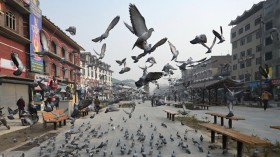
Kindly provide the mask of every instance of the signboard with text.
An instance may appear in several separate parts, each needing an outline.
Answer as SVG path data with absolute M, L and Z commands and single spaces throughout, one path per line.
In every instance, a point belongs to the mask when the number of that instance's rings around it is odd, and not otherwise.
M 42 28 L 42 13 L 40 9 L 39 8 L 39 1 L 37 0 L 34 0 L 30 1 L 30 13 L 31 11 L 29 18 L 30 18 L 29 22 L 30 28 L 29 26 L 30 32 L 30 38 L 31 42 L 30 47 L 30 54 L 31 70 L 32 72 L 43 73 L 43 59 L 37 55 L 35 55 L 36 53 L 41 51 L 40 36 L 40 31 Z

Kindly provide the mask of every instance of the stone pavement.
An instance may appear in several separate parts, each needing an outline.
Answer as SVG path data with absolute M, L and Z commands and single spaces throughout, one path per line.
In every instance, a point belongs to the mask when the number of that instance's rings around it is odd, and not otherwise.
M 180 140 L 176 136 L 177 131 L 183 137 L 186 129 L 193 130 L 193 129 L 186 126 L 182 126 L 178 121 L 174 122 L 166 118 L 166 114 L 163 109 L 169 109 L 175 111 L 179 109 L 172 106 L 165 106 L 151 107 L 150 101 L 146 101 L 145 103 L 137 104 L 135 110 L 130 119 L 128 117 L 122 110 L 105 114 L 103 110 L 92 119 L 88 118 L 93 114 L 91 113 L 86 117 L 76 120 L 75 124 L 74 131 L 78 131 L 78 127 L 84 123 L 86 125 L 80 129 L 84 134 L 80 139 L 79 144 L 85 143 L 83 139 L 88 139 L 90 140 L 89 148 L 96 147 L 102 142 L 109 141 L 107 146 L 100 152 L 93 156 L 103 156 L 103 150 L 108 151 L 107 156 L 109 156 L 110 152 L 113 152 L 114 156 L 133 156 L 131 155 L 121 155 L 120 146 L 116 147 L 117 142 L 120 138 L 122 147 L 125 143 L 128 149 L 132 142 L 130 139 L 132 133 L 134 134 L 135 144 L 132 152 L 136 151 L 140 157 L 140 150 L 142 143 L 145 148 L 145 152 L 149 152 L 150 148 L 149 143 L 152 132 L 154 135 L 153 146 L 157 141 L 160 133 L 166 138 L 167 144 L 161 148 L 162 156 L 171 156 L 172 152 L 175 151 L 177 157 L 185 156 L 200 157 L 204 157 L 207 155 L 210 138 L 210 133 L 198 131 L 196 134 L 194 131 L 188 131 L 187 135 L 188 140 L 183 143 L 188 145 L 192 154 L 188 155 L 178 145 Z M 261 137 L 266 137 L 272 141 L 276 140 L 280 141 L 279 136 L 280 131 L 269 128 L 269 125 L 279 125 L 279 119 L 277 120 L 280 110 L 276 109 L 268 109 L 266 112 L 259 108 L 235 107 L 233 112 L 238 116 L 245 118 L 247 120 L 237 121 L 233 121 L 233 127 L 236 129 L 248 134 L 256 134 Z M 69 123 L 56 138 L 56 144 L 53 150 L 48 153 L 44 149 L 43 154 L 48 154 L 51 156 L 55 156 L 57 150 L 63 150 L 60 147 L 65 140 L 65 133 L 70 127 Z M 230 149 L 230 153 L 223 155 L 221 149 L 209 150 L 213 156 L 234 156 L 236 149 Z M 35 147 L 28 151 L 24 152 L 26 156 L 30 157 L 35 156 L 33 157 L 39 156 L 40 147 Z M 135 135 L 141 123 L 143 127 L 142 131 L 146 137 L 145 141 L 141 142 L 136 140 L 139 136 Z M 205 138 L 201 145 L 203 146 L 204 152 L 199 152 L 198 147 L 192 143 L 192 137 L 198 142 L 201 135 Z M 205 112 L 209 112 L 206 110 L 193 110 L 189 113 L 192 115 L 196 114 L 199 119 L 201 119 L 206 116 Z M 94 127 L 100 133 L 98 134 L 104 133 L 103 137 L 99 138 L 90 136 L 89 138 L 87 136 Z M 227 112 L 226 107 L 210 107 L 210 111 L 225 113 Z M 23 152 L 15 151 L 11 151 L 9 152 L 4 152 L 6 156 L 12 156 L 17 157 Z M 90 156 L 84 149 L 78 152 L 82 156 Z M 127 141 L 124 137 L 124 132 L 127 128 L 129 134 L 129 138 Z M 91 128 L 89 131 L 85 131 L 88 122 L 90 122 Z M 154 146 L 153 156 L 157 155 L 159 151 Z M 115 126 L 120 125 L 120 127 L 112 131 L 111 123 Z M 44 141 L 40 146 L 46 146 L 48 141 Z M 162 121 L 166 124 L 167 128 L 161 126 Z M 171 142 L 170 137 L 171 133 L 175 141 Z M 212 121 L 214 118 L 208 115 L 208 119 Z M 80 133 L 72 135 L 72 140 L 75 136 L 77 137 Z M 114 120 L 110 123 L 110 116 Z M 127 119 L 127 123 L 123 121 L 123 118 Z M 154 126 L 158 127 L 156 131 L 154 131 Z M 129 111 L 128 107 L 123 109 Z M 100 130 L 97 129 L 100 125 L 101 126 Z M 122 126 L 125 130 L 121 131 Z M 51 148 L 48 144 L 47 148 Z M 152 122 L 153 127 L 150 126 Z

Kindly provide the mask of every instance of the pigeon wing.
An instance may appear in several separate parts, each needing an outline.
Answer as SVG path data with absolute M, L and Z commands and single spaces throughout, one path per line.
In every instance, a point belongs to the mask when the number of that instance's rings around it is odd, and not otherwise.
M 126 60 L 126 58 L 125 58 L 120 62 L 124 63 Z
M 99 42 L 102 38 L 100 37 L 102 36 L 98 37 L 94 39 L 91 40 L 94 42 Z
M 202 62 L 206 60 L 208 58 L 206 57 L 197 61 L 195 62 Z
M 262 66 L 259 66 L 259 73 L 264 77 L 266 77 L 267 73 L 266 75 L 266 72 Z
M 215 36 L 216 37 L 220 40 L 222 40 L 222 37 L 221 36 L 217 31 L 213 30 L 212 31 Z
M 149 52 L 150 53 L 154 51 L 155 51 L 156 48 L 164 44 L 167 40 L 167 38 L 164 38 L 162 39 L 155 44 L 151 49 Z
M 135 34 L 134 29 L 133 31 L 133 27 L 132 27 L 125 22 L 124 21 L 125 26 L 129 29 L 131 33 Z
M 11 114 L 13 114 L 13 110 L 9 107 L 6 109 L 8 109 L 8 113 Z
M 266 63 L 265 65 L 265 70 L 267 75 L 269 75 L 269 67 Z
M 221 36 L 223 36 L 223 30 L 221 25 L 220 28 Z
M 48 40 L 44 32 L 41 30 L 40 33 L 40 40 L 42 47 L 43 50 L 41 51 L 47 51 L 48 52 L 49 51 L 49 47 Z
M 124 112 L 129 115 L 130 113 L 123 109 Z
M 110 33 L 108 32 L 115 27 L 118 22 L 120 18 L 120 16 L 116 16 L 111 22 L 106 31 L 106 33 Z
M 106 44 L 105 42 L 102 46 L 100 55 L 103 57 L 104 57 L 106 49 Z
M 135 5 L 131 4 L 130 4 L 129 8 L 130 18 L 132 25 L 134 31 L 137 36 L 140 37 L 143 33 L 148 32 L 148 30 L 146 26 L 144 17 L 141 14 Z
M 122 65 L 122 62 L 120 60 L 116 60 L 116 62 L 120 65 Z
M 210 48 L 211 49 L 212 49 L 216 42 L 216 37 L 215 37 Z
M 145 81 L 149 82 L 155 80 L 156 80 L 162 77 L 163 73 L 161 72 L 149 72 L 146 77 L 145 80 Z
M 94 50 L 96 49 L 93 49 L 95 53 L 99 56 L 102 54 L 96 53 L 98 52 Z

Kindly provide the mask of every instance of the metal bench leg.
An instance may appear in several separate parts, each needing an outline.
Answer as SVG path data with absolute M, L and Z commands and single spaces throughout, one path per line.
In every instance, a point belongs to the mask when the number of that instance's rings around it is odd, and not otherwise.
M 57 128 L 57 122 L 54 122 L 54 130 L 58 129 Z
M 172 116 L 170 112 L 169 115 L 169 119 L 170 121 L 172 117 L 170 116 Z
M 64 125 L 66 125 L 66 120 L 64 120 Z
M 169 113 L 167 111 L 167 117 L 169 120 Z
M 223 135 L 222 136 L 222 147 L 223 149 L 227 149 L 227 136 Z
M 211 143 L 215 143 L 215 131 L 212 131 L 211 129 Z
M 221 117 L 221 126 L 224 126 L 224 119 L 225 118 Z
M 217 124 L 217 116 L 214 116 L 214 124 Z
M 232 120 L 230 118 L 228 122 L 229 128 L 232 128 Z
M 175 115 L 176 114 L 172 114 L 172 121 L 174 121 L 175 117 L 174 119 Z
M 62 125 L 61 121 L 59 121 L 59 127 L 63 126 Z
M 243 143 L 238 141 L 237 142 L 237 157 L 242 157 L 243 145 Z

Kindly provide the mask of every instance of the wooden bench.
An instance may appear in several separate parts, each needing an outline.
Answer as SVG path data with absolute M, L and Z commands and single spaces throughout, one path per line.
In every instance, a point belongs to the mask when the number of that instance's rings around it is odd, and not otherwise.
M 84 108 L 78 111 L 82 114 L 83 117 L 87 115 L 88 115 L 88 109 Z
M 167 113 L 167 118 L 173 121 L 175 120 L 175 115 L 179 114 L 178 113 L 170 110 L 162 110 Z
M 280 130 L 280 126 L 270 126 L 270 128 L 276 129 Z
M 205 109 L 209 110 L 209 107 L 211 107 L 211 105 L 203 104 L 194 104 L 194 106 L 197 106 L 201 109 L 207 110 Z
M 66 121 L 68 118 L 68 116 L 64 114 L 64 110 L 60 109 L 61 110 L 55 110 L 51 112 L 42 112 L 43 122 L 43 126 L 46 127 L 47 123 L 53 123 L 54 125 L 54 130 L 58 129 L 57 128 L 57 123 L 59 123 L 59 127 L 63 126 L 62 125 L 62 122 L 64 122 L 63 125 L 66 125 Z
M 212 112 L 208 112 L 204 114 L 210 114 L 208 115 L 214 116 L 214 124 L 217 124 L 217 117 L 220 117 L 221 119 L 221 126 L 224 126 L 224 118 L 229 120 L 228 121 L 229 128 L 232 128 L 232 120 L 237 120 L 235 121 L 240 120 L 246 120 L 243 118 L 237 117 L 235 116 L 231 117 L 227 117 L 226 115 L 218 113 Z
M 215 132 L 222 134 L 222 147 L 223 149 L 227 149 L 227 141 L 228 137 L 236 141 L 237 141 L 237 157 L 242 157 L 243 147 L 244 142 L 245 144 L 257 146 L 264 145 L 271 145 L 271 143 L 267 141 L 260 139 L 259 138 L 244 134 L 241 133 L 232 129 L 226 128 L 225 127 L 210 123 L 202 123 L 204 124 L 199 124 L 199 125 L 208 129 L 209 130 L 211 130 L 211 142 L 214 143 L 215 141 Z
M 182 104 L 180 103 L 174 103 L 173 106 L 177 108 L 182 108 Z

